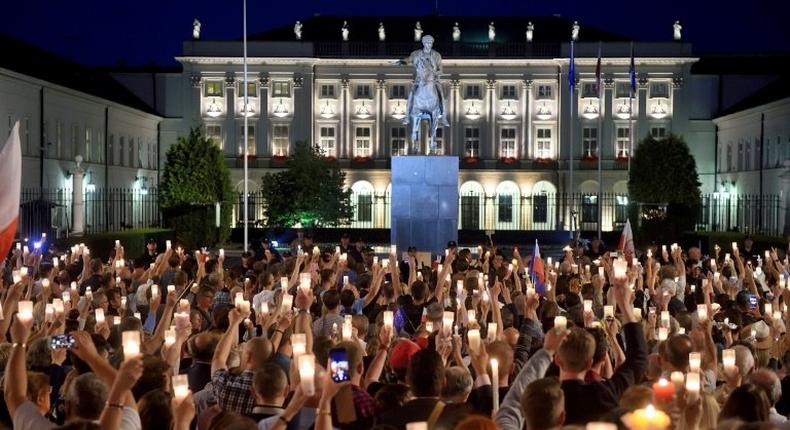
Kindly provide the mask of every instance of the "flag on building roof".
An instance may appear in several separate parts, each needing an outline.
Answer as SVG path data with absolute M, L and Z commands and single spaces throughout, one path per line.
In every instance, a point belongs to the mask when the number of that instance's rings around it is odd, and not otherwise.
M 599 40 L 598 55 L 595 72 L 596 86 L 596 96 L 600 99 L 602 94 L 601 75 L 601 43 Z
M 0 256 L 5 256 L 9 251 L 16 234 L 19 210 L 21 186 L 21 145 L 19 133 L 19 121 L 16 122 L 4 146 L 0 151 L 0 171 L 5 176 L 5 181 L 0 190 Z
M 530 277 L 535 288 L 538 293 L 543 293 L 543 291 L 545 280 L 545 272 L 541 257 L 537 238 L 536 240 L 534 249 L 532 253 L 530 265 Z
M 630 79 L 631 93 L 632 95 L 636 93 L 637 84 L 636 79 L 635 64 L 634 55 L 633 42 L 631 43 L 630 56 L 629 79 Z
M 570 50 L 570 63 L 568 76 L 570 89 L 573 91 L 575 87 L 575 66 L 574 47 L 574 43 L 571 39 Z

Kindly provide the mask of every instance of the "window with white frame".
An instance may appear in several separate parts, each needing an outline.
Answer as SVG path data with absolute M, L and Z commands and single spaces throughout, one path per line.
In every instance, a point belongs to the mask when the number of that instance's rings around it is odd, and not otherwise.
M 222 128 L 221 124 L 205 124 L 205 132 L 206 138 L 211 140 L 218 148 L 223 149 L 224 147 L 224 143 L 222 135 Z
M 355 138 L 354 157 L 370 157 L 372 153 L 371 148 L 371 127 L 356 127 L 355 132 Z
M 744 170 L 744 162 L 743 164 L 744 156 L 744 145 L 743 141 L 739 141 L 738 146 L 737 165 L 736 170 L 739 171 Z
M 396 84 L 398 85 L 392 85 L 391 89 L 390 90 L 390 99 L 407 99 L 406 85 L 400 84 Z
M 79 126 L 73 123 L 71 130 L 71 134 L 70 147 L 66 158 L 72 159 L 78 153 L 79 143 Z
M 512 127 L 503 127 L 500 131 L 500 158 L 516 158 L 516 128 Z
M 757 169 L 759 169 L 762 161 L 761 146 L 760 139 L 756 137 L 754 148 L 754 163 L 752 168 Z
M 536 92 L 537 90 L 536 99 L 553 99 L 553 86 L 549 84 L 538 84 Z
M 391 154 L 394 156 L 405 155 L 407 154 L 406 145 L 406 131 L 405 127 L 393 127 L 390 134 Z
M 156 168 L 157 166 L 157 151 L 156 144 L 153 142 L 149 140 L 148 146 L 149 148 L 149 164 L 150 168 Z
M 552 159 L 552 132 L 551 128 L 538 128 L 536 131 L 536 158 L 541 159 Z
M 92 155 L 93 155 L 92 150 L 92 129 L 89 127 L 85 127 L 84 146 L 84 150 L 83 155 L 86 162 L 93 160 Z
M 482 98 L 481 95 L 481 86 L 476 84 L 469 84 L 465 86 L 464 99 L 474 99 L 478 100 Z
M 598 158 L 598 127 L 584 127 L 582 131 L 583 143 L 583 157 L 588 158 Z
M 247 82 L 247 92 L 248 90 L 247 98 L 256 98 L 258 95 L 258 86 L 256 80 L 252 80 Z M 243 100 L 244 96 L 244 84 L 243 80 L 238 80 L 238 92 L 237 97 Z
M 248 154 L 249 156 L 253 156 L 256 154 L 255 139 L 255 125 L 251 124 L 248 124 L 247 129 L 247 140 L 246 142 Z M 238 134 L 238 149 L 237 156 L 244 156 L 244 127 L 243 125 L 239 127 Z
M 615 84 L 615 98 L 629 98 L 631 95 L 631 89 L 630 82 L 625 81 L 625 82 L 620 81 Z
M 355 98 L 360 99 L 368 99 L 372 98 L 371 93 L 371 86 L 366 84 L 361 84 L 356 86 L 355 93 Z
M 286 81 L 274 81 L 272 85 L 273 93 L 273 97 L 290 97 L 290 82 Z
M 581 98 L 594 98 L 598 97 L 596 90 L 596 86 L 595 82 L 583 82 L 582 85 Z
M 616 158 L 625 158 L 629 157 L 630 139 L 630 131 L 629 127 L 625 126 L 619 126 L 616 130 L 615 152 Z
M 649 87 L 650 98 L 669 98 L 669 81 L 651 81 Z
M 656 140 L 662 140 L 666 138 L 666 127 L 662 125 L 658 125 L 656 126 L 651 126 L 650 131 L 651 137 Z
M 137 157 L 137 166 L 135 167 L 141 168 L 143 167 L 144 153 L 144 148 L 143 144 L 142 139 L 143 138 L 139 137 L 137 139 L 136 153 Z
M 204 93 L 206 97 L 223 97 L 223 80 L 206 80 L 204 88 Z
M 436 131 L 435 142 L 436 140 L 436 155 L 443 155 L 444 153 L 444 148 L 443 129 L 442 127 L 438 127 Z
M 465 146 L 465 157 L 480 157 L 480 129 L 477 127 L 465 127 L 465 137 L 464 142 Z
M 510 100 L 514 100 L 518 99 L 517 89 L 516 85 L 508 84 L 502 86 L 501 91 L 501 99 Z
M 104 162 L 104 140 L 105 134 L 99 129 L 96 136 L 96 145 L 94 145 L 94 160 L 97 162 Z
M 279 156 L 283 157 L 288 156 L 289 146 L 290 141 L 289 134 L 289 129 L 288 125 L 273 125 L 272 142 L 272 156 Z
M 336 98 L 335 87 L 335 85 L 331 84 L 323 84 L 321 85 L 320 94 L 320 98 Z
M 319 141 L 322 152 L 325 157 L 337 157 L 336 148 L 336 144 L 335 127 L 331 126 L 321 126 L 319 132 L 320 136 Z

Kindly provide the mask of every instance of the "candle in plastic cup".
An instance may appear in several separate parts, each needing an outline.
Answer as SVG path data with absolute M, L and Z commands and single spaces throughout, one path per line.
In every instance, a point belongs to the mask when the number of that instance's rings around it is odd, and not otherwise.
M 689 397 L 689 400 L 695 400 L 698 398 L 700 390 L 700 374 L 696 372 L 691 372 L 686 375 L 685 387 L 687 396 Z
M 657 382 L 652 385 L 653 396 L 655 400 L 659 403 L 667 403 L 672 401 L 674 397 L 675 392 L 674 387 L 670 382 L 663 378 L 662 378 Z
M 685 376 L 683 372 L 677 371 L 673 371 L 670 375 L 670 379 L 672 383 L 676 390 L 681 390 L 684 386 L 685 380 Z
M 626 260 L 619 258 L 613 262 L 613 269 L 615 278 L 626 278 L 627 264 Z
M 311 396 L 315 394 L 315 358 L 313 354 L 303 354 L 297 357 L 297 366 L 299 371 L 301 388 L 304 394 L 308 396 Z M 327 371 L 331 371 L 329 368 Z
M 235 294 L 234 301 L 234 305 L 237 310 L 241 311 L 241 305 L 244 300 L 242 292 L 238 292 Z
M 641 320 L 642 318 L 642 309 L 640 308 L 634 308 L 634 316 L 637 320 Z
M 122 344 L 123 348 L 124 358 L 128 360 L 129 359 L 134 358 L 140 355 L 140 332 L 137 330 L 132 330 L 128 331 L 122 331 Z
M 769 316 L 770 316 L 773 314 L 773 310 L 772 305 L 771 303 L 765 303 L 764 308 L 764 315 Z
M 291 335 L 292 351 L 294 356 L 297 357 L 301 355 L 306 353 L 306 335 L 303 333 L 296 333 Z
M 467 312 L 467 316 L 468 322 L 475 322 L 476 320 L 476 311 L 473 309 L 469 309 Z
M 738 246 L 737 242 L 732 242 L 732 248 L 733 252 L 737 251 L 738 247 Z
M 664 412 L 660 410 L 656 410 L 653 405 L 649 405 L 645 408 L 636 410 L 623 416 L 622 419 L 626 426 L 630 430 L 662 430 L 669 427 L 671 423 L 670 417 Z
M 668 329 L 665 327 L 660 327 L 658 330 L 658 337 L 659 341 L 663 341 L 667 340 L 668 336 Z
M 51 322 L 54 318 L 54 305 L 48 302 L 45 306 L 45 321 L 49 322 L 50 320 Z
M 589 313 L 592 312 L 592 300 L 589 300 L 587 299 L 583 301 L 583 308 L 585 313 Z
M 352 336 L 352 325 L 349 323 L 344 321 L 342 328 L 342 339 L 345 340 L 350 340 Z
M 179 304 L 179 310 L 182 311 L 189 311 L 191 306 L 188 299 L 180 299 Z
M 63 314 L 64 312 L 64 304 L 63 300 L 58 298 L 54 298 L 52 303 L 54 311 L 56 315 Z
M 33 317 L 33 302 L 31 301 L 24 300 L 18 302 L 18 312 L 17 316 L 19 320 L 24 321 L 31 321 Z
M 709 320 L 708 319 L 708 312 L 707 305 L 703 304 L 699 304 L 698 306 L 697 304 L 697 317 L 700 322 Z
M 167 287 L 168 294 L 169 293 L 175 292 L 175 285 L 170 284 Z
M 42 287 L 44 288 L 48 288 L 50 287 L 50 283 L 49 279 L 45 278 L 41 280 Z
M 722 351 L 722 361 L 723 367 L 725 371 L 731 371 L 735 369 L 735 349 L 726 349 Z
M 449 336 L 452 330 L 453 323 L 454 319 L 454 312 L 450 311 L 444 311 L 443 313 L 442 326 L 443 332 L 445 336 Z
M 175 329 L 171 327 L 172 328 L 168 328 L 165 332 L 165 345 L 169 347 L 170 346 L 174 345 L 176 340 L 176 333 Z
M 101 308 L 96 308 L 95 311 L 95 316 L 96 324 L 101 324 L 105 322 L 105 317 L 104 310 Z
M 151 296 L 152 298 L 158 296 L 159 294 L 159 289 L 158 285 L 154 284 L 150 286 L 151 290 Z
M 689 368 L 691 372 L 699 372 L 701 365 L 701 354 L 697 352 L 693 352 L 689 353 Z
M 121 321 L 121 317 L 119 316 L 114 316 L 113 319 L 113 325 L 120 325 Z
M 779 321 L 782 319 L 782 315 L 780 311 L 773 311 L 772 316 L 774 320 L 778 322 Z
M 183 311 L 175 314 L 175 322 L 176 326 L 178 329 L 185 328 L 191 325 L 189 314 L 188 312 L 183 312 Z
M 384 326 L 388 326 L 391 330 L 392 329 L 394 322 L 394 315 L 393 311 L 384 311 L 383 314 L 383 322 Z
M 434 329 L 433 322 L 429 321 L 425 322 L 425 328 L 428 333 L 433 333 Z
M 660 323 L 661 327 L 668 328 L 670 327 L 670 315 L 668 311 L 661 311 L 660 318 Z
M 170 249 L 172 244 L 171 241 L 172 240 L 166 240 L 166 249 Z
M 480 331 L 477 329 L 470 329 L 467 333 L 469 347 L 472 353 L 476 355 L 480 348 L 480 341 L 481 343 L 480 335 Z
M 406 430 L 428 430 L 428 423 L 426 422 L 412 422 L 406 424 Z
M 264 314 L 269 313 L 269 310 L 268 303 L 264 302 L 262 302 L 260 306 L 260 312 Z
M 499 373 L 498 360 L 495 358 L 490 358 L 490 365 L 492 373 L 491 377 L 492 383 L 493 405 L 493 411 L 496 412 L 499 407 Z
M 567 330 L 567 318 L 564 316 L 555 316 L 554 321 L 554 330 L 559 333 L 561 333 Z
M 492 322 L 488 324 L 487 342 L 492 342 L 496 341 L 497 337 L 497 330 L 498 328 L 497 323 Z
M 613 318 L 614 316 L 614 306 L 610 305 L 605 305 L 604 308 L 604 318 Z
M 188 387 L 188 374 L 179 374 L 172 377 L 173 394 L 177 402 L 179 402 L 183 400 L 187 397 L 189 388 Z
M 284 294 L 286 295 L 283 295 L 281 307 L 282 311 L 285 312 L 290 311 L 293 305 L 293 296 L 289 294 Z

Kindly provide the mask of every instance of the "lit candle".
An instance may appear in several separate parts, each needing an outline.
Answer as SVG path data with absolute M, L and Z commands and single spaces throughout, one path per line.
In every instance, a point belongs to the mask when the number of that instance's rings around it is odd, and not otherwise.
M 242 304 L 244 301 L 243 293 L 238 291 L 235 295 L 234 301 L 234 305 L 237 310 L 241 312 L 242 310 Z
M 45 321 L 48 322 L 52 321 L 54 318 L 54 308 L 53 304 L 49 303 L 48 302 L 45 306 Z
M 467 315 L 468 323 L 476 322 L 476 312 L 474 309 L 470 309 L 467 311 Z
M 184 312 L 189 312 L 191 307 L 191 306 L 188 299 L 180 299 L 179 302 L 179 311 Z
M 493 411 L 494 413 L 498 410 L 499 406 L 499 375 L 498 360 L 495 358 L 491 358 L 490 361 L 492 383 L 493 405 Z
M 668 328 L 670 327 L 670 316 L 668 311 L 661 311 L 660 318 L 660 323 L 661 327 Z
M 291 339 L 293 356 L 296 357 L 306 353 L 306 334 L 302 333 L 295 333 L 291 335 Z
M 583 302 L 583 308 L 585 313 L 591 313 L 592 311 L 592 300 L 586 299 Z
M 176 326 L 178 329 L 185 328 L 191 325 L 189 314 L 188 312 L 182 312 L 184 311 L 175 314 L 175 320 Z
M 705 304 L 698 304 L 697 307 L 697 318 L 699 322 L 707 321 L 708 319 L 708 312 L 707 305 Z
M 260 306 L 260 312 L 264 314 L 270 313 L 269 312 L 269 310 L 268 303 L 264 302 L 262 302 Z
M 627 269 L 627 262 L 623 259 L 619 258 L 613 262 L 614 277 L 620 279 L 625 278 Z
M 173 395 L 178 403 L 184 400 L 188 394 L 188 374 L 179 374 L 172 376 Z
M 670 375 L 670 379 L 676 391 L 683 389 L 685 381 L 685 376 L 683 372 L 677 371 L 673 371 Z
M 347 253 L 344 253 L 340 255 L 340 261 L 344 261 L 343 262 L 347 261 Z
M 297 366 L 299 371 L 301 388 L 304 394 L 308 396 L 311 396 L 315 394 L 315 358 L 313 354 L 303 354 L 297 357 Z M 330 372 L 330 369 L 325 370 Z
M 120 246 L 120 240 L 115 240 L 115 248 L 119 248 Z
M 488 324 L 487 342 L 490 343 L 496 341 L 497 337 L 497 331 L 498 327 L 497 323 L 492 322 Z
M 773 311 L 773 312 L 772 316 L 774 320 L 778 322 L 781 321 L 782 317 L 782 315 L 780 311 Z
M 312 252 L 314 256 L 316 256 L 320 255 L 320 248 L 318 246 L 314 246 Z
M 18 301 L 18 313 L 17 318 L 21 321 L 27 322 L 32 320 L 33 316 L 33 302 L 28 300 Z
M 92 298 L 92 292 L 91 287 L 86 287 L 85 295 L 86 299 L 91 300 Z
M 589 274 L 590 272 L 590 265 L 588 264 L 586 265 L 585 266 L 585 273 Z
M 105 322 L 105 318 L 104 309 L 102 308 L 96 308 L 95 311 L 95 320 L 97 325 L 102 324 Z
M 220 248 L 219 251 L 219 257 L 220 257 L 224 258 L 225 254 L 225 252 L 223 248 Z
M 23 278 L 24 277 L 28 275 L 28 268 L 24 266 L 20 268 L 20 274 Z
M 127 297 L 125 296 L 121 296 L 121 307 L 122 309 L 126 309 L 127 301 Z M 65 300 L 65 297 L 64 298 Z
M 287 312 L 291 310 L 293 303 L 293 296 L 289 294 L 285 294 L 284 296 L 283 294 L 282 302 L 281 306 L 282 312 Z
M 425 324 L 425 328 L 428 333 L 433 333 L 434 329 L 433 322 L 429 321 L 426 321 Z
M 406 430 L 428 430 L 428 426 L 427 422 L 412 422 L 406 424 Z
M 567 318 L 564 316 L 555 316 L 554 321 L 554 330 L 559 334 L 565 332 L 567 329 Z
M 472 354 L 477 355 L 480 348 L 480 344 L 481 340 L 480 337 L 480 331 L 477 329 L 470 329 L 467 333 L 469 348 L 471 350 Z
M 53 257 L 52 260 L 52 264 L 54 268 L 58 268 L 59 266 L 59 258 L 57 257 Z
M 176 338 L 176 333 L 175 329 L 171 327 L 172 328 L 168 328 L 165 332 L 165 345 L 169 347 L 175 344 Z
M 573 274 L 578 274 L 578 265 L 576 264 L 572 264 L 571 266 Z
M 344 321 L 342 328 L 342 339 L 345 340 L 350 340 L 352 336 L 352 326 L 348 321 Z
M 150 286 L 151 290 L 151 295 L 152 299 L 153 299 L 158 296 L 159 296 L 159 289 L 158 285 L 154 284 Z M 87 296 L 87 291 L 86 294 Z
M 123 351 L 125 359 L 129 359 L 134 358 L 140 355 L 140 332 L 137 330 L 132 330 L 128 331 L 122 331 L 122 341 Z
M 604 267 L 598 267 L 598 273 L 599 277 L 603 278 L 605 273 L 605 271 Z
M 764 315 L 768 316 L 772 315 L 773 311 L 772 304 L 770 303 L 765 303 L 764 308 Z
M 550 267 L 552 266 L 552 257 L 548 256 L 550 257 L 547 257 L 547 266 Z
M 665 341 L 668 337 L 668 329 L 665 327 L 660 327 L 658 330 L 658 337 L 659 341 Z
M 64 313 L 64 304 L 63 300 L 58 298 L 54 298 L 53 301 L 53 308 L 56 315 L 59 315 Z
M 614 306 L 610 305 L 605 305 L 604 308 L 604 318 L 606 319 L 610 319 L 614 317 Z
M 696 372 L 691 372 L 686 375 L 685 387 L 686 389 L 687 401 L 693 402 L 698 399 L 701 385 L 700 380 L 700 374 Z
M 716 261 L 711 259 L 710 262 L 710 267 L 712 271 L 716 272 L 717 270 L 717 265 Z
M 389 327 L 391 333 L 393 328 L 394 320 L 394 315 L 393 311 L 384 311 L 383 314 L 383 324 L 385 327 Z
M 642 318 L 642 309 L 640 308 L 634 308 L 634 316 L 637 320 L 641 320 Z
M 675 392 L 674 387 L 671 383 L 664 378 L 662 378 L 657 382 L 652 385 L 653 397 L 656 402 L 660 404 L 672 402 Z
M 670 417 L 662 411 L 658 410 L 657 411 L 653 405 L 649 405 L 645 408 L 636 410 L 634 412 L 626 414 L 621 419 L 630 430 L 662 430 L 668 428 L 671 422 Z
M 349 277 L 348 275 L 344 275 L 343 278 L 343 285 L 344 287 L 348 285 L 349 283 Z
M 394 244 L 393 243 L 390 247 L 390 255 L 397 255 L 397 246 Z
M 732 242 L 732 247 L 733 253 L 737 252 L 738 248 L 738 246 L 737 242 Z
M 172 246 L 171 240 L 166 240 L 166 249 L 171 249 L 171 244 Z
M 666 245 L 662 245 L 662 253 L 666 253 L 667 252 L 667 248 Z
M 690 372 L 698 372 L 700 371 L 701 363 L 701 354 L 697 352 L 692 352 L 690 353 L 689 354 L 689 368 Z
M 454 312 L 450 311 L 444 311 L 443 313 L 442 326 L 442 330 L 445 337 L 449 337 L 452 331 L 454 317 Z
M 168 294 L 176 291 L 175 287 L 176 286 L 171 284 L 167 286 L 167 288 Z
M 113 325 L 120 325 L 121 321 L 121 317 L 119 316 L 114 316 L 113 319 Z
M 722 352 L 722 362 L 725 372 L 731 372 L 735 370 L 735 349 L 724 349 Z

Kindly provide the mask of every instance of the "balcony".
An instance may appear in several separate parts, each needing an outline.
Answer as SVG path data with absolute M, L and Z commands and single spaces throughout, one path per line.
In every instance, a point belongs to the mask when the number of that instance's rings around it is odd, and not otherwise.
M 433 48 L 439 52 L 446 58 L 557 58 L 560 53 L 560 44 L 555 43 L 444 43 L 436 42 Z M 336 58 L 359 57 L 363 58 L 380 57 L 406 57 L 413 51 L 420 48 L 420 43 L 386 42 L 341 42 L 315 42 L 314 47 L 314 57 Z

